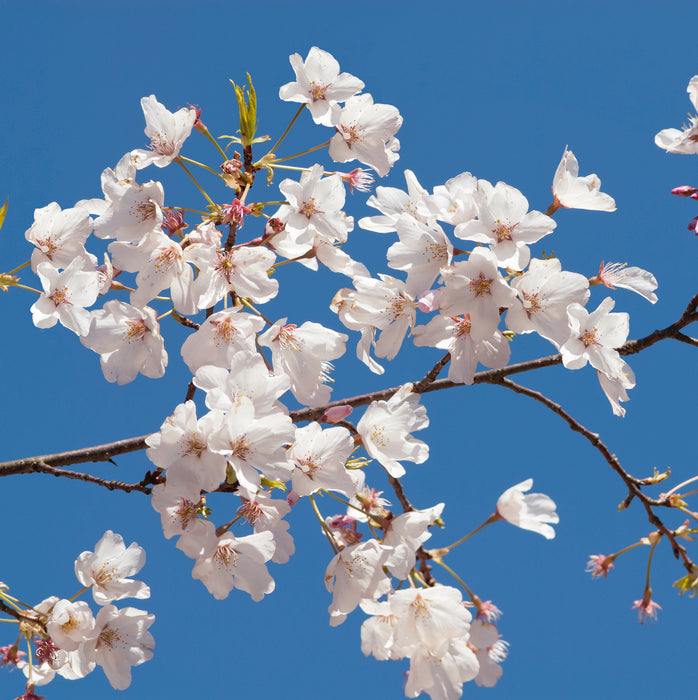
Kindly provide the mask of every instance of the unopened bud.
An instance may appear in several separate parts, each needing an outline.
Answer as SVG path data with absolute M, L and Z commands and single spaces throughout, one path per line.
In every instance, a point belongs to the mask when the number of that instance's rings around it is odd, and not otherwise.
M 671 190 L 671 194 L 684 197 L 692 197 L 698 193 L 698 189 L 690 186 L 679 186 Z
M 329 407 L 324 413 L 321 419 L 321 422 L 330 423 L 337 423 L 350 415 L 353 409 L 350 405 L 338 405 L 340 406 Z

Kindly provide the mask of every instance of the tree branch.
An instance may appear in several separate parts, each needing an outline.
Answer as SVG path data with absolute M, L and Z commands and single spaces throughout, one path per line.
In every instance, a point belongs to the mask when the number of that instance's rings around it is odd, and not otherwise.
M 687 554 L 685 547 L 678 542 L 674 534 L 653 511 L 653 506 L 669 506 L 667 502 L 654 500 L 648 497 L 642 492 L 639 480 L 629 474 L 621 465 L 616 457 L 601 440 L 598 434 L 591 432 L 568 413 L 558 404 L 539 392 L 525 387 L 505 378 L 491 382 L 538 401 L 565 420 L 572 430 L 581 434 L 601 453 L 607 462 L 626 484 L 629 490 L 629 495 L 622 504 L 627 507 L 634 497 L 641 501 L 647 513 L 649 521 L 670 541 L 673 553 L 677 559 L 681 558 L 685 567 L 690 574 L 693 570 L 693 563 Z
M 26 458 L 0 463 L 0 477 L 16 474 L 39 472 L 51 473 L 46 468 L 90 462 L 107 461 L 117 455 L 145 449 L 147 434 L 102 445 L 65 452 Z M 666 338 L 673 338 L 696 347 L 698 342 L 680 332 L 682 328 L 698 320 L 698 293 L 691 300 L 680 318 L 673 324 L 639 339 L 626 342 L 618 351 L 622 355 L 635 354 Z M 289 414 L 294 422 L 319 420 L 327 409 L 343 405 L 358 407 L 367 405 L 374 401 L 387 400 L 399 390 L 398 386 L 334 401 L 319 407 L 304 408 L 293 411 Z M 557 354 L 508 366 L 501 369 L 481 371 L 474 375 L 474 383 L 500 384 L 508 376 L 541 368 L 561 364 L 561 355 Z M 415 383 L 414 390 L 418 393 L 426 393 L 463 385 L 447 379 L 436 380 L 436 377 L 451 358 L 447 353 L 423 379 Z M 103 482 L 120 485 L 137 491 L 139 484 L 129 485 L 122 482 Z M 147 474 L 141 485 L 146 489 L 149 483 Z M 88 475 L 84 475 L 84 480 L 101 483 Z M 70 474 L 64 470 L 59 470 L 62 477 Z

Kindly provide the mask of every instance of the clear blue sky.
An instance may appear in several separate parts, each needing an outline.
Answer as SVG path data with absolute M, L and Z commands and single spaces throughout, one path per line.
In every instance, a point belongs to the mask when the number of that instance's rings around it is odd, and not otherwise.
M 685 229 L 698 204 L 668 194 L 677 185 L 698 183 L 697 157 L 667 155 L 652 142 L 657 130 L 680 126 L 690 106 L 685 85 L 698 71 L 698 10 L 686 4 L 661 11 L 653 2 L 420 3 L 220 2 L 123 2 L 118 4 L 27 2 L 1 4 L 0 200 L 11 199 L 1 236 L 0 270 L 12 269 L 30 256 L 24 236 L 34 209 L 55 200 L 64 207 L 100 194 L 100 172 L 146 142 L 139 99 L 152 93 L 171 109 L 198 103 L 212 133 L 233 133 L 237 126 L 230 78 L 241 83 L 249 70 L 258 92 L 260 132 L 278 136 L 296 109 L 278 100 L 278 87 L 294 78 L 287 57 L 316 45 L 334 54 L 343 69 L 362 79 L 376 101 L 396 105 L 404 118 L 399 162 L 382 185 L 404 187 L 403 169 L 412 169 L 428 189 L 463 171 L 518 187 L 538 211 L 549 205 L 552 177 L 566 144 L 577 154 L 582 174 L 597 173 L 619 207 L 615 214 L 560 210 L 557 231 L 535 250 L 554 250 L 566 269 L 593 275 L 601 260 L 627 262 L 653 271 L 659 282 L 657 305 L 618 290 L 616 310 L 630 312 L 630 337 L 640 337 L 677 319 L 696 288 L 697 239 Z M 684 697 L 696 691 L 695 599 L 680 599 L 670 584 L 684 573 L 662 545 L 653 574 L 654 598 L 663 606 L 658 623 L 640 626 L 631 603 L 643 595 L 646 548 L 622 558 L 608 581 L 592 582 L 583 569 L 589 554 L 615 552 L 650 531 L 639 506 L 616 512 L 627 491 L 598 453 L 544 407 L 495 387 L 479 386 L 428 396 L 430 461 L 408 469 L 405 487 L 418 508 L 445 501 L 446 530 L 429 544 L 446 545 L 486 519 L 502 490 L 528 477 L 557 502 L 561 521 L 554 541 L 501 524 L 489 528 L 454 556 L 452 564 L 478 594 L 504 610 L 499 630 L 512 647 L 503 678 L 493 691 L 466 685 L 465 697 L 551 700 L 602 697 Z M 221 603 L 190 577 L 191 562 L 163 538 L 157 515 L 143 494 L 105 494 L 97 487 L 39 475 L 2 479 L 3 567 L 0 578 L 31 603 L 53 594 L 68 597 L 77 590 L 72 561 L 111 528 L 146 548 L 148 560 L 142 574 L 154 594 L 144 607 L 154 613 L 155 659 L 134 670 L 134 682 L 121 698 L 196 697 L 319 698 L 400 697 L 405 662 L 377 662 L 360 654 L 360 611 L 337 629 L 329 629 L 323 575 L 331 554 L 305 504 L 291 514 L 297 552 L 288 565 L 270 567 L 278 589 L 259 604 L 237 590 Z M 97 358 L 63 327 L 41 332 L 31 323 L 29 293 L 14 289 L 0 298 L 4 326 L 0 363 L 3 391 L 2 460 L 77 448 L 155 431 L 185 395 L 188 372 L 177 355 L 178 329 L 165 328 L 171 361 L 166 377 L 117 387 L 104 381 Z M 520 378 L 523 384 L 542 389 L 603 438 L 627 469 L 639 477 L 670 465 L 678 482 L 695 474 L 695 349 L 668 341 L 629 360 L 638 380 L 623 420 L 613 416 L 590 368 L 572 373 L 556 367 Z M 333 399 L 422 377 L 440 354 L 406 349 L 378 380 L 354 359 L 352 342 L 337 369 Z M 294 294 L 273 302 L 274 314 L 341 327 L 327 305 L 345 278 L 285 272 L 280 284 L 294 284 Z M 44 690 L 51 700 L 118 697 L 99 670 L 79 683 L 58 679 Z M 349 250 L 375 273 L 386 272 L 384 253 L 393 237 L 356 230 Z M 150 169 L 146 176 L 164 180 L 166 203 L 199 206 L 197 194 L 179 173 Z M 92 469 L 106 478 L 137 481 L 149 465 L 141 453 Z M 306 116 L 287 147 L 305 148 L 328 137 Z M 553 347 L 526 339 L 512 347 L 512 362 L 552 353 Z M 0 697 L 20 695 L 21 677 L 0 671 Z M 356 197 L 348 211 L 357 218 L 371 214 Z M 206 145 L 192 136 L 191 155 L 207 157 Z M 14 642 L 10 625 L 3 626 L 0 645 Z M 593 307 L 606 295 L 595 289 Z

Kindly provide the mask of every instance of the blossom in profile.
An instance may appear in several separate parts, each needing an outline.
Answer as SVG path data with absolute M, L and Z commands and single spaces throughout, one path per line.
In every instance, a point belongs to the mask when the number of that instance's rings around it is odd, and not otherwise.
M 585 570 L 591 574 L 593 579 L 602 576 L 606 578 L 610 570 L 614 568 L 614 557 L 606 555 L 601 554 L 597 555 L 590 555 L 589 560 L 587 563 Z
M 637 267 L 627 267 L 627 263 L 607 263 L 601 262 L 598 275 L 590 279 L 590 284 L 600 283 L 611 289 L 618 287 L 636 292 L 652 303 L 656 303 L 658 298 L 654 291 L 658 286 L 656 278 L 649 272 Z
M 597 175 L 593 174 L 582 177 L 578 176 L 579 168 L 578 163 L 574 153 L 566 148 L 557 169 L 553 180 L 552 191 L 555 199 L 551 209 L 555 210 L 561 206 L 566 208 L 583 209 L 601 211 L 616 211 L 615 201 L 611 196 L 600 191 L 601 182 Z
M 555 532 L 551 524 L 559 523 L 559 517 L 555 510 L 556 506 L 553 500 L 545 494 L 534 493 L 523 495 L 532 488 L 533 480 L 529 478 L 505 491 L 498 499 L 496 508 L 499 516 L 517 527 L 539 533 L 547 539 L 554 539 Z
M 635 600 L 632 609 L 638 609 L 638 619 L 642 625 L 648 619 L 655 621 L 657 620 L 657 611 L 662 609 L 661 606 L 651 599 L 651 591 L 647 591 L 641 600 Z
M 681 130 L 674 128 L 665 129 L 656 134 L 655 139 L 656 145 L 670 153 L 685 154 L 698 154 L 698 115 L 689 116 L 689 124 L 684 126 Z M 698 111 L 698 75 L 692 77 L 687 88 L 688 93 L 694 109 Z

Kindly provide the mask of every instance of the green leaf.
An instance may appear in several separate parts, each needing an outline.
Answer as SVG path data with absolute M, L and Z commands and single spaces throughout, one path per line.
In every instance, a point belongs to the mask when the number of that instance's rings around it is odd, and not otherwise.
M 6 215 L 8 203 L 8 199 L 7 198 L 4 204 L 0 210 L 0 229 L 1 229 Z

